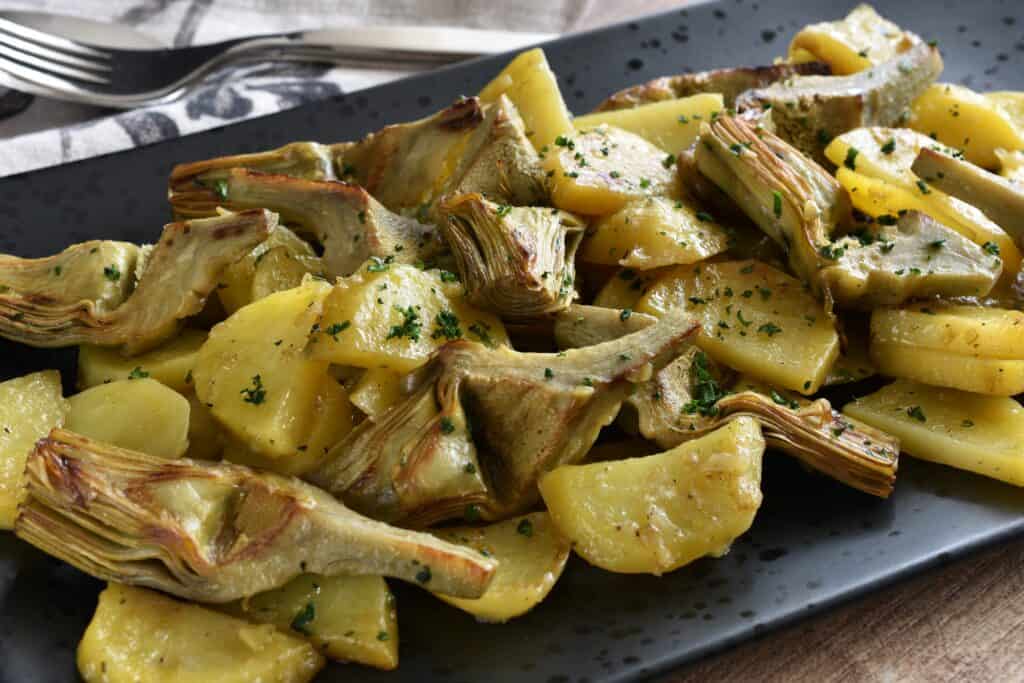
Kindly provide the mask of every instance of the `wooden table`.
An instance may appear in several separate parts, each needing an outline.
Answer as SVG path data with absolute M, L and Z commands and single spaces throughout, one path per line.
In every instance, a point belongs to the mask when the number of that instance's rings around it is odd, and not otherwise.
M 1024 681 L 1024 539 L 959 560 L 815 617 L 809 618 L 673 672 L 662 683 L 737 681 L 779 682 L 886 681 L 938 683 L 948 681 Z M 627 4 L 592 0 L 586 3 L 574 28 L 592 28 L 687 5 L 679 0 L 633 0 Z

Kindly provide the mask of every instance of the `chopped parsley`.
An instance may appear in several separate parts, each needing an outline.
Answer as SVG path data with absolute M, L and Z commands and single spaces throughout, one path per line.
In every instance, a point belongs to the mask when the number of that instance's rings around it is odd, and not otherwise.
M 490 348 L 495 348 L 496 344 L 491 337 L 489 333 L 490 328 L 489 324 L 479 321 L 471 324 L 468 329 L 470 333 L 474 335 L 485 345 Z
M 523 518 L 518 524 L 517 527 L 517 533 L 527 537 L 532 537 L 534 530 L 533 525 L 530 519 Z
M 462 337 L 462 331 L 459 325 L 459 319 L 455 314 L 448 310 L 442 310 L 435 316 L 435 328 L 432 333 L 432 339 L 438 339 L 442 336 L 449 340 L 457 339 Z
M 415 342 L 419 341 L 422 327 L 419 314 L 412 305 L 405 308 L 397 306 L 393 307 L 403 316 L 403 322 L 399 325 L 393 325 L 390 330 L 386 338 L 387 340 L 406 337 Z
M 213 189 L 218 198 L 222 200 L 228 200 L 228 182 L 224 179 L 219 179 L 214 182 Z
M 440 429 L 443 434 L 452 434 L 455 430 L 455 426 L 451 418 L 445 416 L 440 419 Z
M 554 377 L 554 373 L 552 369 L 550 368 L 545 368 L 544 371 L 544 376 L 546 380 L 550 380 Z
M 128 379 L 130 380 L 146 378 L 150 377 L 150 373 L 143 370 L 141 366 L 136 366 L 129 374 Z
M 794 410 L 799 409 L 799 404 L 794 400 L 788 399 L 780 394 L 775 389 L 771 389 L 770 395 L 774 403 L 788 407 Z
M 104 277 L 108 280 L 112 282 L 118 282 L 122 275 L 121 271 L 119 270 L 117 266 L 112 264 L 111 266 L 104 267 L 103 271 Z
M 781 193 L 777 191 L 773 191 L 773 212 L 776 218 L 781 218 L 783 205 L 782 202 L 782 197 Z
M 306 635 L 310 634 L 308 627 L 310 623 L 314 620 L 316 615 L 314 602 L 310 601 L 295 615 L 290 624 L 291 629 Z
M 964 419 L 961 423 L 961 427 L 966 428 L 972 428 L 976 425 L 975 424 L 972 419 Z
M 922 422 L 926 422 L 927 419 L 923 411 L 920 406 L 914 405 L 916 406 L 911 406 L 906 409 L 907 415 L 916 420 Z
M 367 266 L 366 270 L 373 273 L 382 272 L 389 270 L 390 265 L 394 260 L 393 256 L 390 255 L 383 258 L 376 256 L 371 256 L 370 259 L 371 263 Z
M 385 642 L 383 641 L 388 641 L 390 637 L 388 633 L 385 631 L 379 631 L 377 635 L 377 640 L 380 641 Z
M 987 241 L 982 245 L 982 249 L 989 255 L 998 256 L 1000 255 L 1000 248 L 995 242 Z
M 766 334 L 771 337 L 782 332 L 782 329 L 772 322 L 768 322 L 758 327 L 757 332 Z
M 930 189 L 924 180 L 920 179 L 916 181 L 917 188 L 918 187 L 922 194 L 926 195 L 931 193 Z
M 632 315 L 632 311 L 630 308 L 626 308 L 621 311 L 619 316 L 621 321 L 625 321 L 629 319 Z
M 639 184 L 640 188 L 645 189 L 649 188 L 651 184 L 650 180 L 646 178 L 641 178 L 639 182 Z
M 688 414 L 698 413 L 703 416 L 713 416 L 718 414 L 717 402 L 726 395 L 709 369 L 707 357 L 704 352 L 698 352 L 694 357 L 691 367 L 693 375 L 692 399 L 683 407 L 683 411 Z
M 459 281 L 458 275 L 450 271 L 444 270 L 440 270 L 439 276 L 442 282 L 450 283 Z
M 665 169 L 671 169 L 674 164 L 675 164 L 676 160 L 676 156 L 673 154 L 669 154 L 662 159 L 662 164 Z
M 848 148 L 844 161 L 844 166 L 851 170 L 856 170 L 856 159 L 860 151 L 852 146 Z
M 342 332 L 349 328 L 351 323 L 347 320 L 341 323 L 334 323 L 328 326 L 324 331 L 336 341 L 338 341 L 338 335 Z
M 572 140 L 567 137 L 563 135 L 560 135 L 555 138 L 555 144 L 560 147 L 565 147 L 570 150 L 574 150 L 575 146 Z
M 503 217 L 507 216 L 510 212 L 512 207 L 508 205 L 499 205 L 496 211 L 496 215 L 499 217 Z
M 251 382 L 253 386 L 249 388 L 245 388 L 240 391 L 240 394 L 244 395 L 243 401 L 254 405 L 258 405 L 264 403 L 266 396 L 266 392 L 264 388 L 260 374 L 253 375 Z
M 432 573 L 429 566 L 424 566 L 415 576 L 416 581 L 421 584 L 425 584 L 429 583 L 432 577 Z M 479 512 L 477 512 L 477 518 L 479 518 Z M 469 506 L 474 508 L 476 506 Z
M 702 211 L 698 211 L 695 215 L 698 220 L 702 222 L 713 222 L 713 217 L 709 213 Z

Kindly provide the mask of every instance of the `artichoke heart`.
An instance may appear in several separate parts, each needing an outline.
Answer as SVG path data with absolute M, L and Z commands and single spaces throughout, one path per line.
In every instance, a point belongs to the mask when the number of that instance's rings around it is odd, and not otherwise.
M 400 529 L 358 515 L 327 494 L 297 480 L 230 464 L 182 460 L 171 461 L 93 441 L 69 431 L 56 429 L 37 443 L 26 464 L 27 499 L 20 509 L 14 528 L 18 537 L 92 575 L 105 580 L 148 587 L 202 602 L 227 602 L 282 586 L 301 573 L 385 575 L 419 583 L 430 589 L 460 597 L 482 596 L 496 570 L 496 563 L 475 552 L 422 533 Z
M 208 295 L 216 288 L 219 274 L 227 266 L 243 257 L 270 235 L 277 223 L 277 215 L 264 210 L 253 210 L 219 217 L 167 224 L 158 243 L 147 256 L 143 268 L 137 264 L 140 254 L 126 248 L 90 242 L 74 246 L 53 257 L 29 260 L 0 254 L 0 336 L 31 346 L 50 348 L 84 344 L 119 347 L 127 354 L 140 353 L 171 337 L 185 318 L 201 311 Z M 95 253 L 121 257 L 110 262 L 96 263 Z M 116 292 L 107 285 L 114 282 Z
M 528 318 L 564 309 L 575 297 L 575 254 L 585 230 L 585 222 L 571 213 L 539 207 L 514 207 L 496 204 L 475 193 L 448 198 L 440 205 L 441 229 L 452 250 L 463 282 L 468 283 L 467 296 L 474 305 L 496 312 L 504 318 Z
M 863 233 L 839 240 L 825 251 L 836 260 L 820 272 L 821 281 L 836 302 L 846 307 L 868 309 L 878 306 L 897 305 L 914 298 L 983 297 L 991 291 L 1002 274 L 1002 260 L 960 234 L 918 211 L 908 211 L 898 218 L 895 225 L 879 225 L 877 233 Z
M 850 211 L 849 199 L 836 180 L 820 166 L 783 140 L 739 117 L 722 117 L 704 127 L 696 152 L 697 169 L 731 197 L 758 226 L 786 251 L 791 268 L 813 287 L 818 285 L 817 271 L 827 263 L 820 250 L 830 244 L 830 235 Z
M 782 63 L 766 66 L 724 68 L 701 72 L 662 77 L 618 91 L 607 98 L 595 109 L 599 112 L 626 109 L 661 101 L 687 97 L 702 93 L 720 93 L 726 107 L 732 107 L 740 94 L 751 89 L 760 88 L 798 76 L 817 75 L 827 75 L 831 73 L 827 65 L 820 62 L 807 62 L 799 64 Z
M 227 191 L 233 206 L 248 208 L 266 208 L 279 214 L 282 221 L 294 226 L 299 232 L 319 242 L 324 248 L 323 259 L 326 275 L 333 278 L 351 275 L 363 263 L 372 257 L 403 263 L 430 262 L 436 259 L 443 249 L 434 226 L 391 212 L 361 187 L 343 182 L 314 180 L 267 174 L 235 168 L 227 174 Z
M 743 93 L 735 100 L 738 111 L 771 108 L 773 120 L 782 138 L 820 163 L 825 163 L 824 148 L 832 138 L 847 131 L 866 126 L 893 126 L 902 121 L 910 105 L 941 74 L 943 63 L 937 49 L 925 43 L 918 43 L 904 52 L 868 70 L 845 76 L 802 76 Z
M 556 354 L 524 353 L 463 341 L 450 342 L 410 378 L 414 385 L 401 402 L 373 421 L 366 420 L 330 451 L 326 464 L 307 478 L 345 501 L 350 507 L 378 519 L 417 526 L 457 517 L 499 519 L 519 513 L 537 501 L 536 479 L 544 472 L 559 465 L 579 461 L 593 445 L 601 428 L 613 420 L 632 387 L 671 360 L 683 341 L 695 333 L 699 325 L 681 312 L 672 312 L 648 328 L 607 343 Z

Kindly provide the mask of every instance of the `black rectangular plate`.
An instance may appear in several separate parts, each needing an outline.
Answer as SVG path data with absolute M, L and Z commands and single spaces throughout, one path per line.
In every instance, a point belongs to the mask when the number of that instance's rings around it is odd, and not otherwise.
M 785 458 L 766 457 L 764 504 L 751 531 L 723 559 L 706 559 L 661 578 L 607 574 L 574 559 L 549 599 L 529 615 L 503 626 L 482 625 L 414 588 L 397 585 L 402 643 L 400 669 L 390 674 L 331 664 L 318 681 L 539 681 L 588 682 L 638 680 L 952 557 L 1024 530 L 1024 498 L 1016 488 L 940 467 L 903 459 L 896 493 L 888 502 L 874 499 L 805 473 Z M 0 251 L 31 257 L 54 253 L 70 243 L 95 238 L 153 241 L 169 215 L 165 196 L 167 175 L 175 163 L 270 148 L 298 139 L 329 141 L 354 139 L 385 124 L 421 117 L 480 87 L 500 69 L 506 58 L 497 56 L 201 134 L 0 181 Z M 744 0 L 703 5 L 556 41 L 545 47 L 572 110 L 585 112 L 614 90 L 661 75 L 714 67 L 768 63 L 783 52 L 791 35 L 804 24 L 843 16 L 856 3 L 801 0 Z M 0 678 L 21 683 L 75 680 L 74 648 L 90 617 L 101 584 L 3 534 L 0 541 Z M 923 3 L 874 0 L 879 12 L 928 39 L 938 39 L 946 60 L 945 80 L 983 89 L 1022 89 L 1024 11 L 1018 3 L 980 0 Z M 73 353 L 31 350 L 0 341 L 0 379 L 50 367 L 63 368 L 66 383 L 73 379 Z M 238 83 L 235 95 L 245 98 L 245 85 Z

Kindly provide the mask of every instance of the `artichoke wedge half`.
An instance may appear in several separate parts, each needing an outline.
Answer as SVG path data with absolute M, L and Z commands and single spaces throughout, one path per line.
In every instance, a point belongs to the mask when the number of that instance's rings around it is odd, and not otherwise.
M 463 282 L 467 284 L 467 296 L 472 303 L 509 319 L 529 318 L 564 309 L 575 297 L 575 255 L 587 223 L 569 212 L 539 207 L 514 207 L 496 204 L 475 193 L 448 198 L 440 204 L 441 228 L 451 248 Z
M 456 517 L 500 519 L 519 513 L 537 501 L 537 477 L 556 466 L 579 461 L 593 445 L 601 428 L 613 420 L 633 387 L 669 362 L 700 326 L 681 312 L 672 312 L 648 328 L 607 343 L 554 354 L 516 352 L 504 347 L 493 349 L 473 342 L 457 341 L 444 345 L 429 363 L 406 379 L 411 386 L 404 399 L 373 421 L 364 421 L 328 454 L 326 464 L 306 478 L 344 500 L 352 508 L 379 519 L 418 526 Z
M 150 251 L 114 243 L 89 242 L 73 246 L 55 256 L 39 259 L 24 259 L 0 254 L 0 336 L 31 346 L 52 348 L 83 344 L 120 347 L 128 355 L 145 351 L 173 335 L 184 318 L 198 313 L 217 284 L 220 272 L 268 238 L 277 223 L 277 215 L 261 209 L 215 217 L 167 224 L 157 245 Z M 95 257 L 112 251 L 110 262 L 97 262 Z
M 15 523 L 18 537 L 100 579 L 153 588 L 201 602 L 227 602 L 282 586 L 301 573 L 386 575 L 404 579 L 453 596 L 473 598 L 483 595 L 496 569 L 496 563 L 474 551 L 427 534 L 400 529 L 358 515 L 327 494 L 300 481 L 231 464 L 183 460 L 170 461 L 100 443 L 57 428 L 30 453 L 26 469 L 27 497 Z

